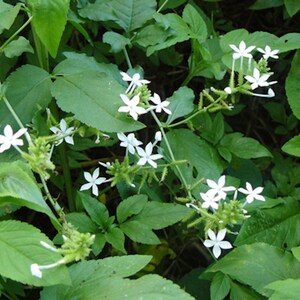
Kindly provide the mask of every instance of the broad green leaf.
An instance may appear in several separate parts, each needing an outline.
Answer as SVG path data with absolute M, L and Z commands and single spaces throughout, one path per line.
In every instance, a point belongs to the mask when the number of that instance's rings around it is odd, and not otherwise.
M 71 284 L 66 266 L 61 266 L 41 271 L 43 275 L 41 279 L 34 276 L 32 276 L 30 266 L 34 263 L 41 265 L 45 265 L 55 263 L 62 258 L 59 253 L 48 250 L 39 243 L 43 241 L 53 246 L 52 242 L 39 230 L 31 225 L 14 220 L 0 221 L 0 275 L 26 284 L 37 286 L 46 286 L 58 284 Z
M 288 101 L 294 115 L 299 119 L 300 119 L 300 104 L 299 100 L 300 86 L 299 82 L 300 70 L 299 66 L 300 62 L 300 51 L 297 51 L 292 61 L 291 68 L 287 77 L 285 87 Z
M 282 150 L 287 153 L 295 156 L 300 157 L 300 135 L 297 135 L 291 139 L 282 146 Z
M 136 280 L 125 279 L 121 278 L 132 275 L 142 268 L 150 261 L 151 257 L 138 255 L 130 255 L 131 256 L 105 258 L 106 259 L 95 261 L 81 262 L 70 267 L 70 272 L 72 280 L 72 287 L 61 286 L 47 287 L 41 293 L 41 300 L 57 300 L 62 299 L 66 300 L 77 299 L 99 299 L 122 300 L 125 298 L 132 300 L 136 300 L 143 299 L 148 300 L 153 299 L 168 300 L 172 299 L 181 300 L 192 300 L 193 298 L 170 281 L 163 278 L 157 275 L 150 275 L 144 276 Z
M 195 7 L 190 4 L 187 4 L 184 9 L 183 12 L 182 17 L 185 22 L 191 27 L 191 30 L 194 35 L 193 38 L 196 38 L 200 43 L 204 41 L 206 39 L 207 35 L 207 31 L 206 24 L 202 18 L 200 14 L 196 9 Z
M 273 290 L 274 292 L 269 299 L 270 300 L 294 300 L 299 298 L 300 290 L 300 279 L 287 279 L 285 280 L 280 280 L 273 282 L 266 286 L 266 288 Z
M 154 202 L 149 202 L 145 205 L 143 209 L 139 214 L 132 217 L 129 221 L 137 221 L 147 226 L 151 229 L 161 229 L 176 223 L 181 220 L 190 213 L 190 210 L 186 207 L 182 205 L 178 205 L 167 203 L 161 203 L 152 201 Z
M 13 6 L 4 2 L 2 1 L 4 0 L 0 0 L 0 35 L 5 29 L 7 30 L 11 27 L 13 23 L 19 12 L 21 5 L 19 4 Z
M 267 157 L 272 157 L 272 154 L 263 146 L 256 140 L 252 138 L 245 137 L 240 133 L 232 133 L 224 136 L 220 142 L 220 145 L 227 148 L 230 152 L 238 157 L 246 159 L 252 158 Z
M 296 279 L 300 277 L 300 263 L 294 258 L 292 254 L 281 249 L 264 243 L 257 243 L 249 245 L 244 245 L 233 250 L 228 254 L 209 268 L 209 272 L 215 272 L 220 271 L 228 275 L 233 279 L 245 284 L 249 285 L 255 290 L 265 296 L 269 296 L 273 293 L 265 287 L 270 283 L 278 280 L 282 280 L 290 278 Z
M 27 39 L 21 36 L 14 40 L 7 45 L 3 50 L 5 56 L 9 58 L 21 56 L 20 55 L 25 52 L 34 53 L 34 51 L 29 42 Z
M 124 113 L 119 113 L 118 108 L 124 104 L 119 95 L 126 90 L 118 82 L 114 80 L 112 76 L 107 74 L 106 71 L 98 71 L 101 67 L 92 62 L 92 60 L 84 59 L 78 62 L 76 67 L 76 61 L 72 59 L 67 59 L 57 66 L 53 73 L 58 76 L 54 83 L 51 91 L 61 109 L 67 112 L 72 112 L 78 120 L 90 126 L 106 132 L 117 132 L 134 131 L 142 128 L 145 126 L 129 117 Z M 83 105 L 85 109 L 82 109 Z
M 284 4 L 288 13 L 290 17 L 293 17 L 300 9 L 300 3 L 299 1 L 291 0 L 284 0 Z
M 261 298 L 261 297 L 257 295 L 254 291 L 249 288 L 249 287 L 238 284 L 232 281 L 230 283 L 230 300 L 260 300 Z
M 38 108 L 45 108 L 51 100 L 50 88 L 52 84 L 49 73 L 40 68 L 30 65 L 24 65 L 9 76 L 5 82 L 6 96 L 10 104 L 14 109 L 16 113 L 24 124 L 30 123 Z M 9 124 L 14 128 L 20 128 L 12 117 L 3 101 L 0 101 L 0 127 L 3 131 L 5 125 Z
M 229 277 L 221 272 L 217 272 L 213 278 L 212 283 L 210 287 L 210 291 L 211 299 L 214 300 L 223 300 L 229 292 L 230 290 L 230 281 Z
M 109 214 L 107 209 L 105 205 L 102 203 L 93 198 L 87 194 L 78 192 L 78 193 L 85 208 L 88 213 L 93 221 L 97 224 L 104 230 L 106 230 L 109 218 Z
M 97 0 L 92 3 L 86 1 L 85 5 L 78 10 L 80 16 L 87 18 L 94 21 L 103 21 L 114 20 L 117 18 L 113 15 L 112 6 L 109 4 L 113 1 L 111 0 Z
M 69 8 L 69 4 L 70 0 L 27 0 L 27 3 L 31 11 L 33 17 L 32 22 L 33 27 L 39 38 L 46 47 L 52 57 L 56 57 L 61 38 L 67 21 L 67 16 Z
M 186 181 L 191 185 L 203 178 L 213 179 L 214 180 L 218 178 L 223 170 L 223 166 L 215 149 L 202 139 L 189 130 L 185 129 L 176 129 L 167 133 L 167 137 L 174 154 L 176 160 L 187 160 L 189 164 L 184 164 L 178 165 L 179 168 Z M 162 147 L 164 151 L 165 158 L 169 156 L 169 151 L 164 141 L 162 141 Z M 175 168 L 173 170 L 177 172 Z
M 130 216 L 138 214 L 143 209 L 146 204 L 147 200 L 147 196 L 145 195 L 134 195 L 124 200 L 118 205 L 116 214 L 119 223 L 122 223 Z
M 40 190 L 35 181 L 30 169 L 27 165 L 20 161 L 16 161 L 11 163 L 1 163 L 0 174 L 0 205 L 11 203 L 16 204 L 21 206 L 25 206 L 36 211 L 44 213 L 48 215 L 56 227 L 60 228 L 60 224 L 55 216 L 50 209 L 46 203 Z
M 166 123 L 169 124 L 171 123 L 178 118 L 186 115 L 190 113 L 194 110 L 194 103 L 193 105 L 194 97 L 194 91 L 187 87 L 181 87 L 176 91 L 174 92 L 172 96 L 166 99 L 171 104 L 167 107 L 172 111 L 172 113 L 168 118 Z
M 97 231 L 97 227 L 95 223 L 84 213 L 78 212 L 74 212 L 72 213 L 66 214 L 66 220 L 76 227 L 76 229 L 80 232 L 86 233 L 87 232 L 93 233 Z
M 112 52 L 115 53 L 117 53 L 123 50 L 124 50 L 126 45 L 130 44 L 130 40 L 122 35 L 115 32 L 109 31 L 103 35 L 103 42 L 106 43 L 110 44 Z
M 236 247 L 245 244 L 249 244 L 259 242 L 267 243 L 280 248 L 285 248 L 289 249 L 300 244 L 300 208 L 298 202 L 292 199 L 289 201 L 285 201 L 285 203 L 269 209 L 262 209 L 251 212 L 251 218 L 247 219 L 244 223 L 235 242 Z
M 148 226 L 138 221 L 128 221 L 120 225 L 120 229 L 132 240 L 139 243 L 148 244 L 160 244 L 160 240 L 159 239 Z
M 105 232 L 105 238 L 107 242 L 111 244 L 114 248 L 124 253 L 126 253 L 126 251 L 124 247 L 125 238 L 123 233 L 120 229 L 116 227 L 112 227 L 112 228 Z

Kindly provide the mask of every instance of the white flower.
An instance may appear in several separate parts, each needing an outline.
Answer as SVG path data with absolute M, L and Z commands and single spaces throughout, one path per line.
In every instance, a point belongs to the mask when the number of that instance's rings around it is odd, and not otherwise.
M 14 134 L 13 133 L 12 127 L 10 125 L 6 125 L 4 129 L 4 135 L 0 135 L 0 153 L 1 153 L 9 149 L 10 149 L 11 146 L 21 146 L 24 144 L 22 139 L 19 139 L 20 136 L 24 134 L 27 130 L 28 129 L 22 128 L 19 130 Z
M 161 131 L 157 131 L 155 134 L 155 140 L 156 142 L 160 142 L 162 139 L 162 135 Z
M 262 53 L 263 53 L 263 58 L 266 60 L 268 60 L 269 57 L 276 59 L 278 59 L 279 58 L 277 54 L 278 52 L 279 54 L 279 50 L 271 50 L 271 48 L 267 45 L 264 50 L 260 48 L 257 48 L 258 51 Z
M 124 94 L 120 94 L 120 96 L 123 101 L 126 105 L 127 106 L 122 106 L 117 110 L 120 112 L 124 112 L 129 113 L 131 117 L 135 120 L 137 120 L 139 115 L 147 113 L 147 111 L 145 108 L 141 107 L 138 106 L 138 105 L 140 101 L 139 94 L 134 96 L 132 99 L 130 99 Z
M 224 90 L 227 94 L 231 94 L 232 93 L 232 89 L 230 87 L 226 87 Z
M 160 154 L 152 154 L 153 150 L 153 145 L 150 141 L 146 146 L 145 150 L 139 147 L 138 146 L 137 151 L 140 157 L 139 161 L 136 163 L 139 165 L 144 165 L 147 163 L 149 163 L 152 167 L 156 168 L 157 167 L 157 163 L 153 161 L 162 158 L 164 157 Z
M 99 164 L 108 169 L 112 167 L 112 164 L 110 162 L 102 163 L 103 162 L 98 162 Z
M 164 101 L 162 102 L 159 95 L 157 93 L 153 93 L 155 94 L 151 97 L 150 96 L 150 101 L 152 101 L 155 105 L 156 106 L 152 106 L 151 109 L 155 109 L 155 112 L 160 113 L 162 112 L 162 110 L 166 112 L 167 114 L 171 115 L 172 113 L 169 109 L 165 108 L 171 103 L 168 101 Z
M 208 179 L 205 181 L 207 181 L 207 185 L 211 188 L 209 191 L 213 191 L 215 195 L 216 193 L 221 199 L 225 199 L 227 195 L 226 192 L 231 191 L 235 191 L 236 189 L 235 187 L 231 186 L 225 187 L 225 175 L 224 175 L 219 178 L 217 183 L 212 180 Z
M 125 147 L 131 154 L 135 154 L 136 148 L 137 147 L 140 145 L 144 144 L 143 143 L 135 138 L 135 135 L 132 133 L 128 134 L 128 136 L 122 133 L 117 133 L 117 135 L 120 141 L 121 141 L 120 145 L 121 147 Z
M 202 207 L 207 209 L 207 208 L 211 207 L 215 209 L 218 209 L 218 204 L 217 202 L 222 199 L 221 198 L 219 195 L 217 197 L 214 190 L 209 190 L 208 192 L 204 193 L 200 193 L 201 198 L 204 200 L 204 204 L 203 202 Z
M 50 130 L 55 134 L 56 134 L 59 140 L 56 143 L 57 147 L 59 145 L 65 140 L 66 143 L 74 145 L 74 141 L 72 135 L 71 137 L 72 132 L 74 129 L 74 127 L 71 127 L 67 128 L 67 124 L 65 120 L 63 118 L 60 122 L 60 128 L 56 127 L 51 127 Z
M 258 187 L 253 190 L 252 186 L 250 183 L 246 182 L 246 189 L 242 188 L 240 188 L 237 190 L 246 195 L 247 195 L 246 199 L 247 203 L 251 203 L 255 200 L 254 199 L 261 201 L 265 201 L 265 197 L 259 194 L 263 191 L 263 187 Z
M 247 58 L 252 58 L 252 55 L 250 53 L 254 48 L 255 50 L 255 46 L 250 46 L 247 48 L 246 49 L 246 45 L 244 41 L 241 41 L 238 47 L 234 45 L 233 44 L 229 45 L 235 52 L 233 55 L 233 58 L 236 59 L 244 57 Z
M 149 81 L 144 79 L 140 79 L 140 75 L 139 73 L 135 73 L 131 78 L 127 73 L 123 72 L 120 72 L 120 73 L 122 76 L 122 80 L 130 82 L 130 83 L 126 91 L 126 93 L 132 93 L 137 86 L 142 86 L 143 84 L 147 84 L 151 82 Z
M 95 169 L 92 175 L 88 172 L 84 172 L 84 178 L 89 182 L 81 186 L 80 191 L 85 190 L 92 188 L 92 191 L 93 195 L 98 196 L 99 193 L 97 184 L 98 185 L 99 185 L 107 181 L 105 177 L 99 177 L 99 175 L 100 169 L 99 168 Z
M 204 244 L 204 246 L 208 248 L 213 247 L 213 254 L 217 259 L 221 254 L 221 249 L 231 249 L 232 247 L 232 245 L 227 241 L 223 241 L 224 238 L 226 234 L 226 229 L 223 229 L 218 232 L 217 237 L 216 234 L 210 229 L 208 229 L 208 235 L 210 239 L 205 240 L 203 244 Z
M 253 90 L 257 88 L 258 87 L 263 87 L 271 85 L 276 83 L 276 81 L 271 82 L 267 82 L 267 81 L 271 75 L 272 74 L 265 74 L 261 75 L 259 70 L 256 68 L 254 68 L 253 75 L 253 76 L 248 75 L 244 77 L 247 80 L 251 83 L 251 89 Z
M 31 273 L 32 275 L 39 278 L 42 278 L 42 274 L 41 270 L 53 268 L 58 266 L 62 264 L 64 264 L 67 262 L 63 259 L 62 259 L 57 262 L 52 264 L 46 265 L 39 265 L 35 263 L 30 265 Z

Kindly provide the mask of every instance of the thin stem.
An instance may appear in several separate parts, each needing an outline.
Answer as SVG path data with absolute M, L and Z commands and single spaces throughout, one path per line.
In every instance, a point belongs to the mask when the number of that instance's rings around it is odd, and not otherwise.
M 132 69 L 133 68 L 126 48 L 125 46 L 123 50 L 126 61 L 129 68 Z
M 157 11 L 157 13 L 161 13 L 160 12 L 167 3 L 169 0 L 166 0 L 160 7 Z
M 16 32 L 0 47 L 0 51 L 2 51 L 16 36 L 31 22 L 32 18 L 32 15 Z

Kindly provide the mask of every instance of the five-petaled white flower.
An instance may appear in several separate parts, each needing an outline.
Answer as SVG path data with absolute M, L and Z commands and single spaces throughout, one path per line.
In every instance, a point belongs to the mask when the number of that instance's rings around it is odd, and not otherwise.
M 136 163 L 139 165 L 144 165 L 147 163 L 149 163 L 152 167 L 156 168 L 157 167 L 157 163 L 153 160 L 157 160 L 164 157 L 160 154 L 152 154 L 153 150 L 153 144 L 150 142 L 146 145 L 145 150 L 140 147 L 137 148 L 137 151 L 140 157 L 139 161 Z
M 81 186 L 80 191 L 85 190 L 92 188 L 92 191 L 93 195 L 98 196 L 99 193 L 97 184 L 98 185 L 99 185 L 107 181 L 105 177 L 99 177 L 100 168 L 96 168 L 93 173 L 93 174 L 88 173 L 90 172 L 84 172 L 84 178 L 89 182 Z
M 253 72 L 253 76 L 248 75 L 244 77 L 246 78 L 245 79 L 251 83 L 251 89 L 253 90 L 257 88 L 258 87 L 263 87 L 268 86 L 272 84 L 274 84 L 278 81 L 268 82 L 267 81 L 271 75 L 272 74 L 265 74 L 261 75 L 259 70 L 256 68 L 254 68 Z
M 56 134 L 59 140 L 56 143 L 57 147 L 59 145 L 65 140 L 66 143 L 74 145 L 74 141 L 72 136 L 71 135 L 74 130 L 74 127 L 71 127 L 67 128 L 67 124 L 65 120 L 63 118 L 60 122 L 60 128 L 56 127 L 51 127 L 50 130 L 55 134 Z
M 265 197 L 259 194 L 263 191 L 263 187 L 258 187 L 253 190 L 252 186 L 250 183 L 246 182 L 246 189 L 242 188 L 239 188 L 238 191 L 246 195 L 247 195 L 246 198 L 247 203 L 251 203 L 255 200 L 254 199 L 261 201 L 265 201 Z
M 124 94 L 120 94 L 120 96 L 123 101 L 126 105 L 127 106 L 122 106 L 117 110 L 120 112 L 124 112 L 129 113 L 131 117 L 135 120 L 137 120 L 139 115 L 147 113 L 147 111 L 145 108 L 138 106 L 140 99 L 139 94 L 134 96 L 132 99 L 130 99 Z
M 222 199 L 218 194 L 216 197 L 216 194 L 214 190 L 210 190 L 205 193 L 200 193 L 201 198 L 205 201 L 202 203 L 202 207 L 205 208 L 213 207 L 211 208 L 215 209 L 218 209 L 218 201 Z
M 258 51 L 262 53 L 263 53 L 263 58 L 266 60 L 268 60 L 269 57 L 276 59 L 278 59 L 279 58 L 277 54 L 279 53 L 279 50 L 271 50 L 270 46 L 267 45 L 264 50 L 261 48 L 257 48 Z
M 225 175 L 224 175 L 219 178 L 217 184 L 215 181 L 208 179 L 206 180 L 207 184 L 210 188 L 209 193 L 210 191 L 214 192 L 215 196 L 217 194 L 220 198 L 221 199 L 225 199 L 227 195 L 226 192 L 233 191 L 237 190 L 236 189 L 235 187 L 231 186 L 225 187 Z
M 126 91 L 126 93 L 132 93 L 137 86 L 141 86 L 144 84 L 149 84 L 150 82 L 150 81 L 143 79 L 140 78 L 140 74 L 139 73 L 135 73 L 131 78 L 127 73 L 123 72 L 120 72 L 120 73 L 122 76 L 122 80 L 130 82 L 130 83 Z
M 117 135 L 120 141 L 121 141 L 120 145 L 121 147 L 125 147 L 131 154 L 135 154 L 136 150 L 136 146 L 137 147 L 143 144 L 142 142 L 136 139 L 134 134 L 132 133 L 128 134 L 128 136 L 122 133 L 117 133 Z
M 168 101 L 164 101 L 162 102 L 159 95 L 157 93 L 153 93 L 155 94 L 151 97 L 150 96 L 150 101 L 151 101 L 156 105 L 151 107 L 150 109 L 154 109 L 156 111 L 154 112 L 161 113 L 163 111 L 164 111 L 168 114 L 171 115 L 172 113 L 169 109 L 165 108 L 171 103 Z
M 204 244 L 204 246 L 208 248 L 213 247 L 213 254 L 217 259 L 221 254 L 221 249 L 231 249 L 232 247 L 232 245 L 227 241 L 223 241 L 223 240 L 225 237 L 226 233 L 226 229 L 223 229 L 219 231 L 217 235 L 210 229 L 208 229 L 208 235 L 210 239 L 205 240 L 203 244 Z
M 0 153 L 1 153 L 9 149 L 10 149 L 11 146 L 18 147 L 16 146 L 21 146 L 24 144 L 22 139 L 19 139 L 19 137 L 23 135 L 27 130 L 26 128 L 22 128 L 19 130 L 14 134 L 11 126 L 10 125 L 6 125 L 4 129 L 4 135 L 0 135 Z
M 243 41 L 241 41 L 238 47 L 232 44 L 228 45 L 236 52 L 234 53 L 233 54 L 233 59 L 237 59 L 245 57 L 246 58 L 252 58 L 252 54 L 250 53 L 254 48 L 255 50 L 255 46 L 249 46 L 247 49 L 245 42 Z

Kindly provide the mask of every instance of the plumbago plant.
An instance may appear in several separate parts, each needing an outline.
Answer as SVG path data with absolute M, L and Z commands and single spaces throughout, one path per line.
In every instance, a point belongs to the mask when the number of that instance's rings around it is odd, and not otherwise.
M 299 294 L 300 270 L 300 215 L 299 198 L 300 170 L 296 160 L 280 151 L 299 157 L 299 136 L 294 137 L 300 113 L 299 100 L 299 59 L 300 35 L 289 30 L 275 31 L 257 28 L 234 29 L 236 20 L 230 20 L 221 1 L 203 1 L 200 5 L 192 1 L 118 0 L 103 1 L 33 0 L 18 1 L 0 1 L 1 66 L 0 74 L 0 295 L 8 299 L 168 299 L 297 299 Z M 257 1 L 250 7 L 243 3 L 243 9 L 255 16 L 271 8 L 286 18 L 271 22 L 291 26 L 298 15 L 299 6 L 291 1 L 270 1 L 271 7 L 264 1 Z

